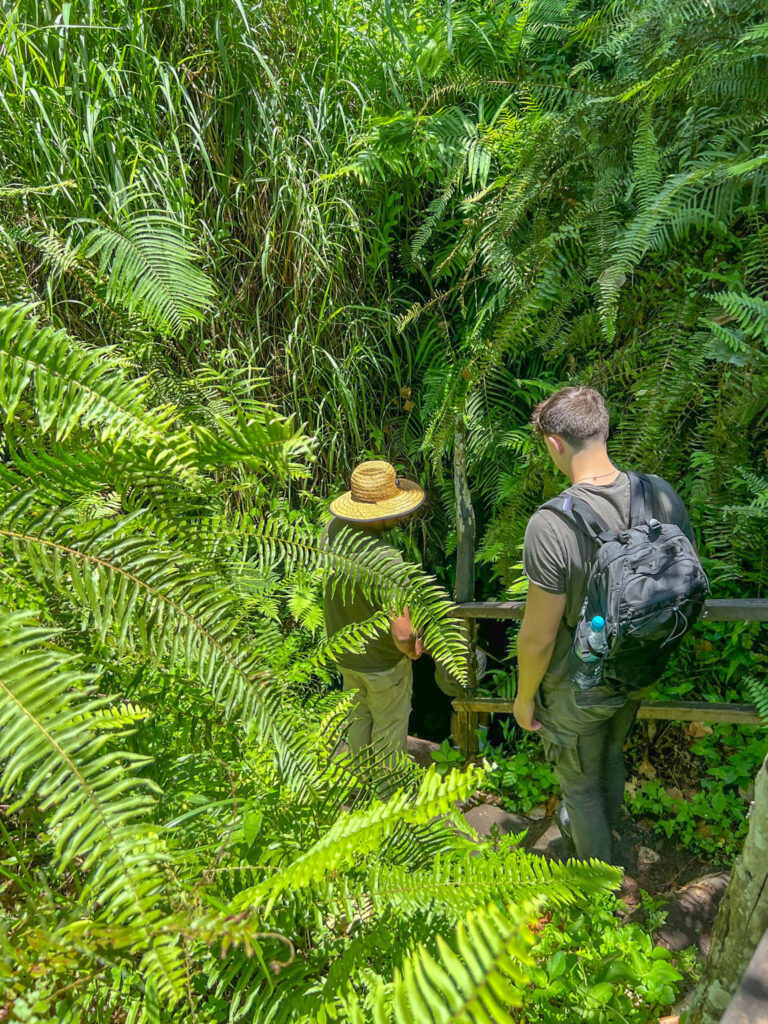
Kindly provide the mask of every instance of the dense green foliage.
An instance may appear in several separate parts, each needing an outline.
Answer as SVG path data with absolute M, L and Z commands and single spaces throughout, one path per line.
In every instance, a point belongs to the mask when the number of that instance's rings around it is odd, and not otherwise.
M 458 417 L 466 422 L 485 597 L 520 587 L 519 552 L 526 516 L 559 485 L 526 428 L 532 402 L 566 379 L 595 383 L 610 398 L 615 459 L 669 476 L 688 502 L 716 595 L 763 595 L 768 551 L 768 219 L 766 129 L 768 30 L 749 0 L 568 0 L 272 2 L 18 0 L 0 28 L 0 397 L 2 436 L 0 519 L 0 800 L 0 980 L 4 1020 L 122 1022 L 513 1020 L 578 1022 L 653 1021 L 674 998 L 680 974 L 637 926 L 619 928 L 614 912 L 618 870 L 595 864 L 546 865 L 503 840 L 477 848 L 456 808 L 480 783 L 510 790 L 523 810 L 551 792 L 551 772 L 508 732 L 489 777 L 452 769 L 450 752 L 427 774 L 410 764 L 356 766 L 338 751 L 347 701 L 331 689 L 333 654 L 358 646 L 375 621 L 326 640 L 317 597 L 326 578 L 343 587 L 353 577 L 387 604 L 408 605 L 432 648 L 462 676 L 465 641 L 448 613 L 454 506 L 446 468 Z M 764 735 L 721 729 L 701 736 L 674 733 L 692 791 L 652 778 L 633 792 L 634 809 L 700 852 L 733 856 L 741 834 L 749 779 L 764 750 Z M 430 488 L 430 512 L 402 541 L 427 568 L 382 569 L 353 541 L 332 557 L 317 544 L 326 498 L 366 453 L 384 454 Z M 662 683 L 666 695 L 764 702 L 765 641 L 758 628 L 700 627 Z M 642 781 L 648 731 L 631 756 Z

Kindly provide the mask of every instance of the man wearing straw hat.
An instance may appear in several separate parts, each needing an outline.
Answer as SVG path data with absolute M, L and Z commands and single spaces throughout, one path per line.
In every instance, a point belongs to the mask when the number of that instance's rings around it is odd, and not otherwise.
M 391 755 L 406 751 L 413 678 L 412 662 L 423 654 L 423 642 L 413 629 L 408 608 L 400 614 L 372 603 L 358 586 L 329 582 L 323 598 L 326 628 L 329 638 L 345 627 L 368 620 L 383 610 L 389 612 L 388 625 L 366 641 L 363 652 L 338 654 L 337 665 L 343 677 L 344 691 L 356 691 L 356 700 L 350 712 L 348 739 L 353 755 L 370 748 L 377 754 Z M 403 561 L 402 556 L 383 539 L 382 533 L 403 520 L 423 504 L 426 495 L 418 484 L 398 477 L 394 468 L 386 461 L 368 461 L 356 466 L 351 478 L 351 489 L 330 504 L 332 519 L 323 532 L 323 539 L 333 548 L 335 538 L 343 531 L 359 533 L 370 539 L 383 568 Z

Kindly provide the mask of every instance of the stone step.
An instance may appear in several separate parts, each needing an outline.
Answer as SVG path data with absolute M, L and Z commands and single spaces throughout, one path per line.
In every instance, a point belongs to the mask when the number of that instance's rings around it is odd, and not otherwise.
M 502 808 L 491 804 L 480 804 L 464 812 L 464 816 L 468 824 L 474 828 L 481 839 L 491 836 L 494 829 L 498 829 L 498 834 L 503 835 L 512 833 L 519 834 L 528 828 L 529 822 L 521 816 L 506 811 Z

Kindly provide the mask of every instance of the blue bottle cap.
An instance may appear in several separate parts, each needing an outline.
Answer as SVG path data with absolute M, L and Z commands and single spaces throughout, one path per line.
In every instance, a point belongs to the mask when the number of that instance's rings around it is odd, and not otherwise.
M 591 628 L 596 631 L 604 630 L 605 626 L 605 619 L 601 616 L 597 615 L 592 618 L 591 623 Z

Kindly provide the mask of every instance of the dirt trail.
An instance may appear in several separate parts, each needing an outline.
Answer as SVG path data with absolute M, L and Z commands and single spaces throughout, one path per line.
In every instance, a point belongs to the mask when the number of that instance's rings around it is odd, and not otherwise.
M 645 912 L 641 907 L 642 891 L 665 901 L 663 907 L 667 912 L 667 921 L 654 935 L 655 942 L 677 951 L 696 945 L 701 959 L 708 955 L 712 927 L 719 903 L 727 886 L 729 873 L 681 849 L 668 839 L 643 830 L 628 814 L 622 821 L 617 848 L 618 857 L 626 872 L 620 896 L 627 906 L 626 919 L 642 921 Z M 482 840 L 496 833 L 502 835 L 527 833 L 522 844 L 524 849 L 550 859 L 567 859 L 570 851 L 551 815 L 537 820 L 506 811 L 501 798 L 478 792 L 464 808 L 464 817 Z M 426 768 L 433 763 L 430 754 L 439 744 L 409 736 L 409 754 Z
M 711 932 L 718 906 L 728 884 L 729 872 L 720 870 L 680 849 L 670 842 L 640 830 L 628 815 L 622 823 L 618 852 L 625 874 L 620 896 L 627 906 L 626 920 L 642 920 L 641 897 L 643 891 L 666 901 L 667 921 L 654 935 L 657 942 L 675 951 L 696 945 L 701 957 L 708 955 Z M 483 801 L 465 811 L 465 817 L 481 838 L 489 837 L 496 828 L 500 834 L 527 832 L 522 844 L 524 849 L 550 859 L 567 859 L 570 851 L 552 817 L 534 820 L 508 812 L 494 802 Z

